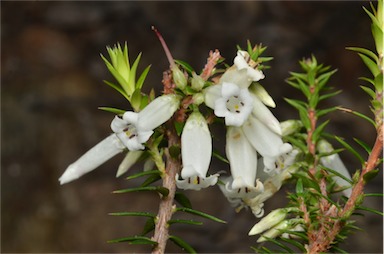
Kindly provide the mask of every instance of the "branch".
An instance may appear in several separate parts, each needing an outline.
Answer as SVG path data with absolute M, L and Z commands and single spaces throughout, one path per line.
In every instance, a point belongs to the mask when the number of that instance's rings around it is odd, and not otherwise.
M 155 231 L 154 236 L 151 238 L 158 243 L 152 252 L 158 254 L 165 253 L 165 249 L 167 241 L 169 237 L 168 222 L 171 218 L 173 214 L 174 210 L 174 198 L 176 190 L 176 182 L 175 178 L 181 167 L 181 163 L 179 158 L 173 158 L 167 150 L 165 153 L 167 164 L 165 173 L 163 179 L 163 186 L 169 190 L 169 194 L 161 200 L 159 207 L 159 211 L 156 220 Z M 180 145 L 180 140 L 171 124 L 167 128 L 168 144 L 168 148 Z

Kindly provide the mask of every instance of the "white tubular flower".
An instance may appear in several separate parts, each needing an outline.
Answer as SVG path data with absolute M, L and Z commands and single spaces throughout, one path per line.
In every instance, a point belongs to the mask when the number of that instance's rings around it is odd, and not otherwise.
M 179 107 L 180 99 L 174 94 L 161 95 L 163 96 L 158 97 L 146 106 L 143 110 L 138 113 L 138 125 L 140 129 L 147 130 L 153 130 L 161 125 L 170 119 L 178 108 Z
M 253 108 L 253 101 L 251 95 L 247 89 L 240 89 L 237 85 L 230 83 L 223 83 L 221 86 L 221 97 L 215 101 L 214 112 L 216 116 L 221 117 L 225 117 L 225 124 L 228 126 L 241 126 L 247 119 L 251 113 Z
M 218 174 L 213 175 L 206 177 L 207 172 L 210 164 L 212 151 L 212 140 L 205 118 L 198 112 L 194 112 L 188 117 L 181 136 L 181 148 L 183 168 L 182 167 L 181 174 L 182 180 L 178 180 L 180 176 L 176 175 L 176 181 L 178 188 L 185 189 L 199 190 L 216 184 L 218 178 Z
M 171 118 L 179 105 L 179 99 L 173 94 L 159 96 L 149 104 L 141 111 L 138 113 L 129 111 L 125 112 L 122 118 L 116 116 L 111 124 L 111 128 L 116 134 L 127 148 L 131 151 L 143 150 L 145 148 L 143 144 L 148 140 L 153 133 L 153 130 Z
M 351 176 L 349 172 L 342 161 L 337 153 L 331 155 L 322 157 L 320 158 L 320 162 L 323 166 L 338 172 L 339 173 L 348 179 L 351 179 Z M 342 178 L 338 176 L 334 176 L 333 178 L 337 185 L 344 188 L 348 187 L 350 187 L 344 190 L 343 189 L 343 194 L 348 197 L 350 197 L 352 190 L 351 184 L 349 182 Z M 324 140 L 320 140 L 318 144 L 318 148 L 320 153 L 330 153 L 334 150 L 331 144 Z
M 233 192 L 240 197 L 245 196 L 243 197 L 253 196 L 259 192 L 263 190 L 263 186 L 259 181 L 255 187 L 256 182 L 257 164 L 257 154 L 255 149 L 251 145 L 246 138 L 241 128 L 233 127 L 228 127 L 226 141 L 226 154 L 230 164 L 231 173 L 234 181 L 226 183 L 226 188 L 229 192 Z
M 275 102 L 265 89 L 258 83 L 253 83 L 249 88 L 250 92 L 257 96 L 265 105 L 270 107 L 275 108 L 276 106 Z
M 265 77 L 262 71 L 254 68 L 258 67 L 257 66 L 257 64 L 251 59 L 250 58 L 250 54 L 249 56 L 248 52 L 239 50 L 237 53 L 237 55 L 234 60 L 234 63 L 238 70 L 243 70 L 244 68 L 247 72 L 248 79 L 252 82 L 253 81 L 258 81 L 264 78 Z
M 59 179 L 61 185 L 77 179 L 83 175 L 95 169 L 108 160 L 124 150 L 125 147 L 120 140 L 115 134 L 112 134 L 100 142 L 95 146 L 88 151 L 76 161 L 70 165 Z
M 257 96 L 252 94 L 253 102 L 253 112 L 252 110 L 253 115 L 271 130 L 277 134 L 281 136 L 282 132 L 281 127 L 279 122 L 269 109 L 267 108 Z
M 275 167 L 274 163 L 277 157 L 283 154 L 288 152 L 292 149 L 291 145 L 287 143 L 283 143 L 281 136 L 274 132 L 255 117 L 250 117 L 246 123 L 242 127 L 245 135 L 256 151 L 264 157 L 264 163 L 267 169 L 274 169 Z
M 153 133 L 153 130 L 139 129 L 138 124 L 139 114 L 134 112 L 126 111 L 122 118 L 116 115 L 111 124 L 111 129 L 115 132 L 117 136 L 126 147 L 131 151 L 143 150 L 144 146 L 143 144 L 148 140 Z
M 126 155 L 122 162 L 120 164 L 117 171 L 116 177 L 119 177 L 128 171 L 138 160 L 144 152 L 145 151 L 129 151 Z

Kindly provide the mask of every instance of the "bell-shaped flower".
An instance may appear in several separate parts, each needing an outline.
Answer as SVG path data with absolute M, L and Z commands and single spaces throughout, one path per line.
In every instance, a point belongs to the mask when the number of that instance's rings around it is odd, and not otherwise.
M 139 113 L 128 111 L 123 114 L 122 118 L 116 115 L 111 124 L 111 129 L 115 132 L 117 136 L 126 147 L 131 151 L 143 150 L 144 148 L 143 142 L 144 144 L 148 140 L 153 133 L 152 130 L 141 129 L 138 127 Z
M 138 128 L 145 130 L 153 130 L 161 125 L 170 119 L 174 114 L 178 108 L 180 103 L 180 100 L 178 96 L 174 94 L 167 94 L 158 97 L 150 103 L 142 110 L 138 114 Z
M 234 60 L 234 63 L 238 70 L 243 70 L 244 68 L 247 72 L 247 75 L 250 81 L 258 81 L 264 78 L 265 77 L 262 71 L 257 69 L 256 70 L 257 64 L 249 57 L 251 56 L 247 53 L 249 52 L 238 50 L 237 55 Z
M 218 178 L 218 174 L 212 175 L 208 177 L 206 176 L 210 164 L 212 152 L 212 139 L 205 118 L 198 112 L 194 112 L 188 117 L 181 136 L 181 151 L 183 167 L 181 171 L 181 180 L 179 179 L 179 175 L 176 175 L 176 181 L 178 188 L 185 189 L 199 190 L 216 184 Z
M 248 89 L 240 89 L 237 85 L 230 83 L 223 83 L 221 87 L 221 97 L 216 100 L 215 103 L 214 112 L 216 116 L 225 118 L 225 124 L 228 126 L 241 126 L 251 113 L 253 108 L 253 101 Z
M 235 127 L 228 127 L 227 131 L 226 146 L 226 154 L 230 164 L 230 168 L 233 181 L 227 183 L 225 187 L 228 192 L 234 194 L 239 197 L 249 197 L 253 196 L 257 194 L 264 189 L 260 182 L 256 181 L 257 165 L 257 155 L 256 151 L 248 141 L 241 128 Z
M 76 179 L 85 174 L 93 170 L 117 154 L 121 152 L 126 148 L 131 151 L 143 150 L 145 148 L 143 144 L 148 140 L 153 133 L 153 130 L 161 125 L 172 117 L 179 105 L 179 100 L 177 96 L 172 94 L 168 94 L 159 97 L 154 100 L 138 113 L 129 111 L 124 113 L 122 117 L 116 116 L 111 123 L 111 129 L 115 132 L 87 152 L 75 162 L 69 166 L 59 180 L 61 184 L 69 182 Z M 120 174 L 123 169 L 122 168 L 118 174 Z
M 340 156 L 336 153 L 330 155 L 321 157 L 320 159 L 320 163 L 325 167 L 333 170 L 337 172 L 341 175 L 345 177 L 343 178 L 339 176 L 334 176 L 333 178 L 337 185 L 343 188 L 344 188 L 343 193 L 345 196 L 350 197 L 352 190 L 351 183 L 344 179 L 345 178 L 349 180 L 351 180 L 351 176 L 349 172 L 340 158 Z M 324 140 L 320 140 L 318 143 L 318 148 L 320 153 L 332 153 L 334 150 L 331 144 L 328 142 Z
M 117 134 L 112 134 L 100 142 L 95 146 L 88 151 L 83 155 L 76 161 L 70 165 L 59 179 L 60 184 L 64 184 L 77 179 L 83 175 L 95 169 L 108 160 L 121 152 L 125 149 L 124 145 L 116 135 Z
M 291 145 L 287 143 L 283 143 L 281 136 L 274 132 L 255 117 L 250 117 L 246 123 L 242 127 L 245 135 L 249 141 L 256 150 L 264 159 L 264 164 L 267 168 L 271 170 L 275 168 L 275 161 L 277 157 L 283 154 L 288 152 L 292 149 Z

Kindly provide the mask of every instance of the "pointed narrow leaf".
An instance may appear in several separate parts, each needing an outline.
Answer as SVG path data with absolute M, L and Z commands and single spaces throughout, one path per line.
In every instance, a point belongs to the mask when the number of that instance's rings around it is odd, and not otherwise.
M 329 109 L 318 110 L 316 113 L 316 115 L 318 118 L 329 113 L 339 109 L 339 107 L 335 106 L 337 107 L 327 108 Z
M 98 107 L 98 109 L 113 113 L 117 115 L 122 115 L 127 111 L 125 110 L 119 109 L 110 107 Z
M 359 53 L 358 55 L 359 55 L 365 64 L 371 72 L 374 77 L 380 73 L 380 71 L 376 63 L 377 62 L 375 62 L 371 59 L 365 55 Z
M 354 141 L 360 145 L 368 154 L 370 154 L 372 149 L 371 148 L 369 145 L 362 141 L 356 138 L 354 138 Z
M 141 90 L 143 84 L 150 69 L 151 65 L 147 66 L 141 74 L 137 81 L 135 86 L 137 87 L 135 88 Z
M 367 116 L 363 115 L 365 114 L 359 113 L 359 112 L 344 108 L 340 107 L 339 106 L 339 110 L 347 112 L 359 117 L 367 121 L 373 125 L 374 126 L 376 126 L 376 123 L 372 119 Z
M 132 65 L 129 77 L 128 84 L 129 88 L 128 86 L 129 91 L 133 92 L 134 91 L 136 86 L 135 84 L 136 80 L 136 76 L 137 68 L 141 58 L 142 53 L 139 53 L 137 57 Z
M 197 253 L 193 248 L 192 246 L 191 246 L 183 240 L 181 238 L 171 235 L 169 236 L 169 240 L 170 240 L 180 247 L 181 248 L 189 253 Z
M 364 54 L 365 55 L 371 58 L 376 62 L 378 61 L 378 58 L 375 53 L 367 49 L 356 47 L 348 47 L 345 49 L 349 50 Z
M 145 187 L 161 179 L 161 175 L 163 174 L 157 174 L 159 175 L 153 174 L 149 176 L 141 185 L 143 187 Z M 159 171 L 160 173 L 162 172 L 160 171 Z
M 325 99 L 327 99 L 336 95 L 342 92 L 340 91 L 342 90 L 337 90 L 337 91 L 326 94 L 321 95 L 318 100 L 321 101 Z
M 317 141 L 320 137 L 323 132 L 325 127 L 326 127 L 329 122 L 329 120 L 328 120 L 324 122 L 318 126 L 315 130 L 312 135 L 312 140 L 316 142 L 317 142 Z
M 112 240 L 109 240 L 108 243 L 114 243 L 127 242 L 131 244 L 146 244 L 157 245 L 158 243 L 154 241 L 147 237 L 141 236 L 134 236 L 132 237 L 128 237 L 120 238 Z
M 179 207 L 181 208 L 176 208 L 176 211 L 180 211 L 185 212 L 192 214 L 208 219 L 221 223 L 226 223 L 226 222 L 218 218 L 208 214 L 192 209 L 184 207 Z
M 105 83 L 117 91 L 121 94 L 129 101 L 130 101 L 129 95 L 127 94 L 125 90 L 124 90 L 120 87 L 108 81 L 104 80 L 104 84 Z
M 162 173 L 158 170 L 153 170 L 151 171 L 146 171 L 140 172 L 136 174 L 128 176 L 126 179 L 127 180 L 129 180 L 144 176 L 151 175 L 159 175 Z
M 177 223 L 183 224 L 198 225 L 202 225 L 203 223 L 198 221 L 190 220 L 176 219 L 174 220 L 169 220 L 168 223 L 169 225 Z
M 364 163 L 365 160 L 361 157 L 361 155 L 357 152 L 347 143 L 341 138 L 337 136 L 335 136 L 335 139 L 349 151 L 362 163 Z
M 383 216 L 384 214 L 383 212 L 376 210 L 372 208 L 361 206 L 356 206 L 356 209 L 370 212 Z
M 301 243 L 294 239 L 282 238 L 284 237 L 280 238 L 281 240 L 290 244 L 298 248 L 298 250 L 299 248 L 301 252 L 304 253 L 306 252 L 306 248 Z M 296 253 L 298 252 L 293 252 Z
M 113 191 L 114 194 L 118 194 L 134 192 L 151 191 L 155 191 L 161 194 L 166 197 L 169 193 L 169 190 L 166 188 L 159 186 L 148 186 L 144 187 L 140 187 L 124 189 L 121 190 Z
M 109 215 L 114 216 L 135 216 L 146 217 L 150 217 L 155 218 L 156 216 L 156 215 L 146 212 L 116 212 L 114 213 L 109 213 Z
M 192 67 L 187 63 L 183 61 L 179 60 L 175 60 L 175 62 L 185 69 L 188 73 L 192 75 L 192 74 L 194 71 Z
M 144 226 L 143 230 L 141 234 L 144 235 L 145 235 L 154 230 L 155 228 L 155 222 L 154 218 L 150 217 L 152 218 L 148 218 L 148 220 L 147 220 L 145 225 Z
M 192 209 L 192 205 L 190 201 L 187 196 L 184 195 L 184 194 L 180 192 L 176 192 L 174 197 L 177 202 L 184 207 Z
M 341 178 L 347 182 L 352 185 L 353 183 L 353 181 L 347 177 L 335 170 L 322 166 L 321 167 L 332 174 Z
M 213 150 L 212 155 L 214 157 L 215 157 L 221 161 L 225 163 L 229 164 L 229 161 L 224 157 L 217 152 L 218 151 Z
M 375 97 L 376 99 L 376 94 L 374 90 L 373 91 L 370 87 L 362 86 L 363 85 L 359 86 L 363 89 L 361 90 L 364 90 L 370 97 L 374 99 Z
M 379 171 L 379 169 L 374 169 L 367 173 L 363 176 L 365 183 L 369 182 L 371 180 L 378 175 Z

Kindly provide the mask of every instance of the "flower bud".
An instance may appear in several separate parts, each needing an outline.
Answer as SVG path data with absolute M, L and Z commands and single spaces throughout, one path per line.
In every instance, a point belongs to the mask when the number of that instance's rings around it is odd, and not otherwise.
M 172 69 L 172 71 L 173 79 L 177 87 L 178 88 L 182 90 L 186 87 L 187 83 L 187 80 L 183 72 L 175 65 Z
M 194 90 L 199 91 L 201 91 L 203 87 L 205 82 L 204 82 L 203 78 L 195 73 L 193 73 L 192 76 L 193 76 L 191 82 L 191 86 Z
M 198 93 L 194 94 L 192 98 L 193 100 L 193 104 L 198 105 L 199 105 L 204 102 L 204 95 L 201 93 Z
M 287 120 L 282 122 L 281 121 L 280 125 L 282 132 L 282 136 L 285 136 L 290 135 L 300 130 L 303 126 L 302 122 L 298 120 Z
M 255 225 L 253 227 L 248 234 L 249 235 L 254 235 L 259 234 L 266 230 L 267 230 L 281 222 L 281 221 L 285 219 L 287 213 L 286 209 L 276 209 L 271 212 L 265 217 L 262 219 Z

